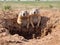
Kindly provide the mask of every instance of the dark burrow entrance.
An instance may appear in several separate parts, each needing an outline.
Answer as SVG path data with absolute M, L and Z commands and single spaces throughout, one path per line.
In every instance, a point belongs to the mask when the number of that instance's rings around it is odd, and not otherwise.
M 41 34 L 41 31 L 40 26 L 38 29 L 34 28 L 36 29 L 30 28 L 28 30 L 24 28 L 19 30 L 22 30 L 20 31 L 15 28 L 14 29 L 9 31 L 11 35 L 17 34 L 24 37 L 26 39 L 31 39 L 36 38 L 36 40 L 38 36 L 40 38 L 42 34 L 43 32 L 44 34 L 44 30 Z M 47 29 L 48 30 L 45 35 L 45 36 L 49 34 L 47 33 L 51 33 L 51 31 L 52 33 L 51 28 Z M 33 38 L 33 36 L 34 36 L 34 37 Z
M 5 22 L 6 25 L 5 28 L 7 28 L 9 31 L 11 35 L 17 34 L 24 37 L 26 39 L 31 39 L 39 37 L 41 37 L 41 36 L 44 31 L 44 30 L 43 29 L 46 28 L 46 24 L 49 19 L 50 18 L 44 17 L 42 17 L 41 20 L 40 26 L 38 28 L 34 27 L 36 28 L 32 28 L 31 25 L 28 29 L 25 27 L 18 28 L 18 27 L 14 25 L 16 24 L 11 21 L 6 24 Z M 47 34 L 52 32 L 51 29 L 53 27 L 49 27 L 47 30 L 47 31 L 45 35 L 49 35 Z M 8 23 L 10 23 L 11 22 L 10 26 Z M 43 32 L 41 32 L 42 30 L 43 30 Z M 8 19 L 8 21 L 9 21 L 9 20 Z M 7 22 L 7 21 L 6 20 L 6 22 Z M 12 25 L 13 25 L 13 26 L 12 27 Z
M 38 29 L 32 28 L 31 27 L 28 29 L 27 30 L 24 26 L 22 29 L 18 30 L 17 29 L 15 26 L 12 30 L 9 30 L 10 34 L 12 35 L 17 34 L 24 37 L 26 39 L 31 39 L 36 38 L 40 36 L 41 36 L 41 31 L 38 27 Z M 33 38 L 33 36 L 34 36 L 34 37 Z

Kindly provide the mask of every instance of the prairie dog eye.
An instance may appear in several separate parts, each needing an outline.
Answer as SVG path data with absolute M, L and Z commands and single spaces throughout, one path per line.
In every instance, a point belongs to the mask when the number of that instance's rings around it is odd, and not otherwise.
M 34 10 L 34 15 L 36 13 Z
M 26 14 L 24 12 L 22 16 L 26 16 Z

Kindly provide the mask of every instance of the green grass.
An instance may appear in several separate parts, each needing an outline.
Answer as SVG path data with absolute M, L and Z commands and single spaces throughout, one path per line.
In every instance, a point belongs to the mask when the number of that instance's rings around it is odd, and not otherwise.
M 0 9 L 3 9 L 4 6 L 7 5 L 11 6 L 13 9 L 24 8 L 28 8 L 37 7 L 41 7 L 46 8 L 44 7 L 49 7 L 49 5 L 53 5 L 51 6 L 60 8 L 60 2 L 0 2 Z

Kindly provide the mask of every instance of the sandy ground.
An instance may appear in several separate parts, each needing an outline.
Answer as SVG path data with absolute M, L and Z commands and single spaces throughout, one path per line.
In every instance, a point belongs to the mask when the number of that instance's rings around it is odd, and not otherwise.
M 51 27 L 52 32 L 48 34 L 48 35 L 43 37 L 39 39 L 35 39 L 34 37 L 34 39 L 30 39 L 28 40 L 23 37 L 24 36 L 20 36 L 17 34 L 11 35 L 8 30 L 8 28 L 7 30 L 4 26 L 5 23 L 3 19 L 4 19 L 8 18 L 6 19 L 10 18 L 13 19 L 11 18 L 16 18 L 18 16 L 14 15 L 4 15 L 1 10 L 0 17 L 1 17 L 0 20 L 0 45 L 60 45 L 60 10 L 58 9 L 42 9 L 40 10 L 41 12 L 40 11 L 41 16 L 44 16 L 50 18 L 50 20 L 47 20 L 49 21 L 45 24 L 47 25 L 44 29 L 45 31 L 45 28 L 50 28 L 48 27 L 52 25 L 52 29 Z M 42 23 L 44 24 L 44 22 Z M 16 10 L 16 12 L 17 12 L 17 11 Z M 43 26 L 44 26 L 45 25 L 43 25 Z

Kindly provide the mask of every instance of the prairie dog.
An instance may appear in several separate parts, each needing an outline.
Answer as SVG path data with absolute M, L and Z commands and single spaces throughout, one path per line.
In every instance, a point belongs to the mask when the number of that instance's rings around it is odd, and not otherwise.
M 36 23 L 38 28 L 40 23 L 41 17 L 39 13 L 39 9 L 33 9 L 31 10 L 29 16 L 30 14 L 29 19 L 30 17 L 30 22 L 33 28 L 36 26 L 34 26 Z
M 18 16 L 17 21 L 18 24 L 23 26 L 27 26 L 28 29 L 29 23 L 29 17 L 28 19 L 29 14 L 27 10 L 23 10 L 25 11 L 21 11 Z

